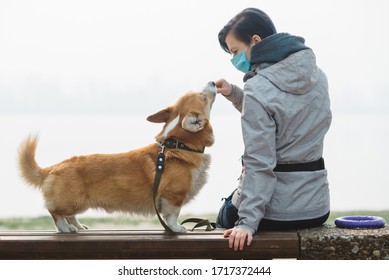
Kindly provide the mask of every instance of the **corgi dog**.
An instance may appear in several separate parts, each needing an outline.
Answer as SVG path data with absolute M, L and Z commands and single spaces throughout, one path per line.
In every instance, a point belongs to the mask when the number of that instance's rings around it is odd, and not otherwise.
M 35 160 L 35 152 L 37 144 L 37 137 L 30 136 L 23 141 L 19 148 L 18 159 L 21 176 L 27 183 L 40 189 L 43 194 L 45 205 L 52 217 L 58 231 L 64 233 L 74 233 L 88 228 L 78 221 L 76 216 L 90 208 L 97 209 L 102 209 L 108 212 L 119 212 L 146 215 L 155 214 L 153 195 L 153 184 L 156 171 L 157 154 L 161 151 L 161 146 L 164 146 L 165 159 L 165 165 L 156 197 L 156 203 L 157 209 L 170 229 L 175 232 L 183 232 L 187 230 L 177 222 L 181 207 L 195 197 L 207 181 L 207 171 L 210 167 L 211 155 L 203 153 L 205 147 L 210 147 L 214 142 L 213 130 L 210 121 L 210 112 L 216 96 L 216 88 L 214 82 L 209 82 L 201 92 L 189 92 L 180 97 L 176 103 L 148 117 L 147 120 L 154 123 L 165 123 L 160 133 L 155 136 L 156 142 L 135 150 L 117 154 L 96 154 L 81 156 L 76 156 L 54 165 L 44 168 L 40 167 Z M 165 142 L 171 143 L 165 146 Z

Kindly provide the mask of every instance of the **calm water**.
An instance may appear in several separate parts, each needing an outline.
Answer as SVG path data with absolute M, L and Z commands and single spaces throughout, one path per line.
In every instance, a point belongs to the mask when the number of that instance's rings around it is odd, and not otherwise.
M 1 174 L 0 217 L 47 215 L 40 192 L 28 186 L 19 179 L 16 164 L 16 151 L 21 141 L 30 133 L 39 133 L 40 139 L 37 151 L 37 161 L 43 167 L 56 163 L 74 155 L 97 153 L 117 153 L 144 146 L 155 141 L 154 137 L 163 125 L 146 122 L 145 117 L 133 116 L 29 116 L 0 116 L 0 170 Z M 331 129 L 326 139 L 325 153 L 326 165 L 328 169 L 331 189 L 332 210 L 389 210 L 389 187 L 388 166 L 389 150 L 387 149 L 389 133 L 389 114 L 373 115 L 351 115 L 335 115 Z M 221 198 L 227 196 L 236 187 L 240 169 L 239 158 L 243 150 L 240 129 L 239 114 L 228 116 L 212 116 L 212 122 L 215 132 L 216 142 L 212 148 L 207 149 L 213 159 L 208 182 L 202 191 L 182 212 L 197 215 L 217 212 L 221 204 Z M 105 215 L 104 212 L 90 210 L 83 215 Z

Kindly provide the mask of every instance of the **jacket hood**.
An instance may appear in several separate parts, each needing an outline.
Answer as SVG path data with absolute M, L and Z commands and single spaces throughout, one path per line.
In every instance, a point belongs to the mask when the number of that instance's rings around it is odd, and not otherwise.
M 251 53 L 251 59 L 252 66 L 251 70 L 244 78 L 245 81 L 257 74 L 269 79 L 280 90 L 294 94 L 304 94 L 310 91 L 314 86 L 318 78 L 315 56 L 311 49 L 304 44 L 305 40 L 301 37 L 291 35 L 287 33 L 278 33 L 265 38 L 258 44 L 253 47 Z
M 318 79 L 318 69 L 316 65 L 316 59 L 314 53 L 309 49 L 303 50 L 291 55 L 285 59 L 268 67 L 262 69 L 260 64 L 255 71 L 260 75 L 266 78 L 278 88 L 283 91 L 294 94 L 304 94 L 312 90 Z

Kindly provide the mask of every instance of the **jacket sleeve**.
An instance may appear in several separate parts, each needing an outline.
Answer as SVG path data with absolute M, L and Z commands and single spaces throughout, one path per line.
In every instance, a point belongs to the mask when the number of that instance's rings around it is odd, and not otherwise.
M 269 110 L 265 100 L 260 100 L 257 87 L 253 92 L 253 85 L 246 83 L 244 90 L 243 107 L 241 121 L 243 138 L 245 149 L 243 158 L 245 166 L 245 173 L 241 195 L 241 201 L 238 212 L 239 218 L 236 224 L 237 227 L 244 227 L 248 229 L 254 234 L 256 230 L 265 213 L 265 207 L 270 200 L 275 189 L 276 179 L 273 170 L 276 164 L 276 124 Z
M 225 97 L 227 98 L 226 99 L 232 102 L 233 106 L 240 112 L 242 112 L 243 93 L 243 90 L 237 86 L 236 85 L 232 85 L 232 90 L 230 95 Z

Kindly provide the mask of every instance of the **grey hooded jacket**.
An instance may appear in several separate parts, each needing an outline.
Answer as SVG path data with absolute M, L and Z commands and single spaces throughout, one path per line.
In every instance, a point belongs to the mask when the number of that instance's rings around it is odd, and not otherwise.
M 263 218 L 282 221 L 313 219 L 324 215 L 329 212 L 330 208 L 329 188 L 327 178 L 327 170 L 294 172 L 272 172 L 277 163 L 287 164 L 311 162 L 322 158 L 324 137 L 330 127 L 331 119 L 330 102 L 328 92 L 328 85 L 326 76 L 316 65 L 315 55 L 312 50 L 306 47 L 302 47 L 278 62 L 262 62 L 253 66 L 254 75 L 246 81 L 243 90 L 234 85 L 231 94 L 227 97 L 241 113 L 241 124 L 245 149 L 243 158 L 245 166 L 245 173 L 237 190 L 233 196 L 232 202 L 238 210 L 239 219 L 235 226 L 247 228 L 254 233 Z M 301 38 L 292 36 L 297 39 L 301 42 Z

